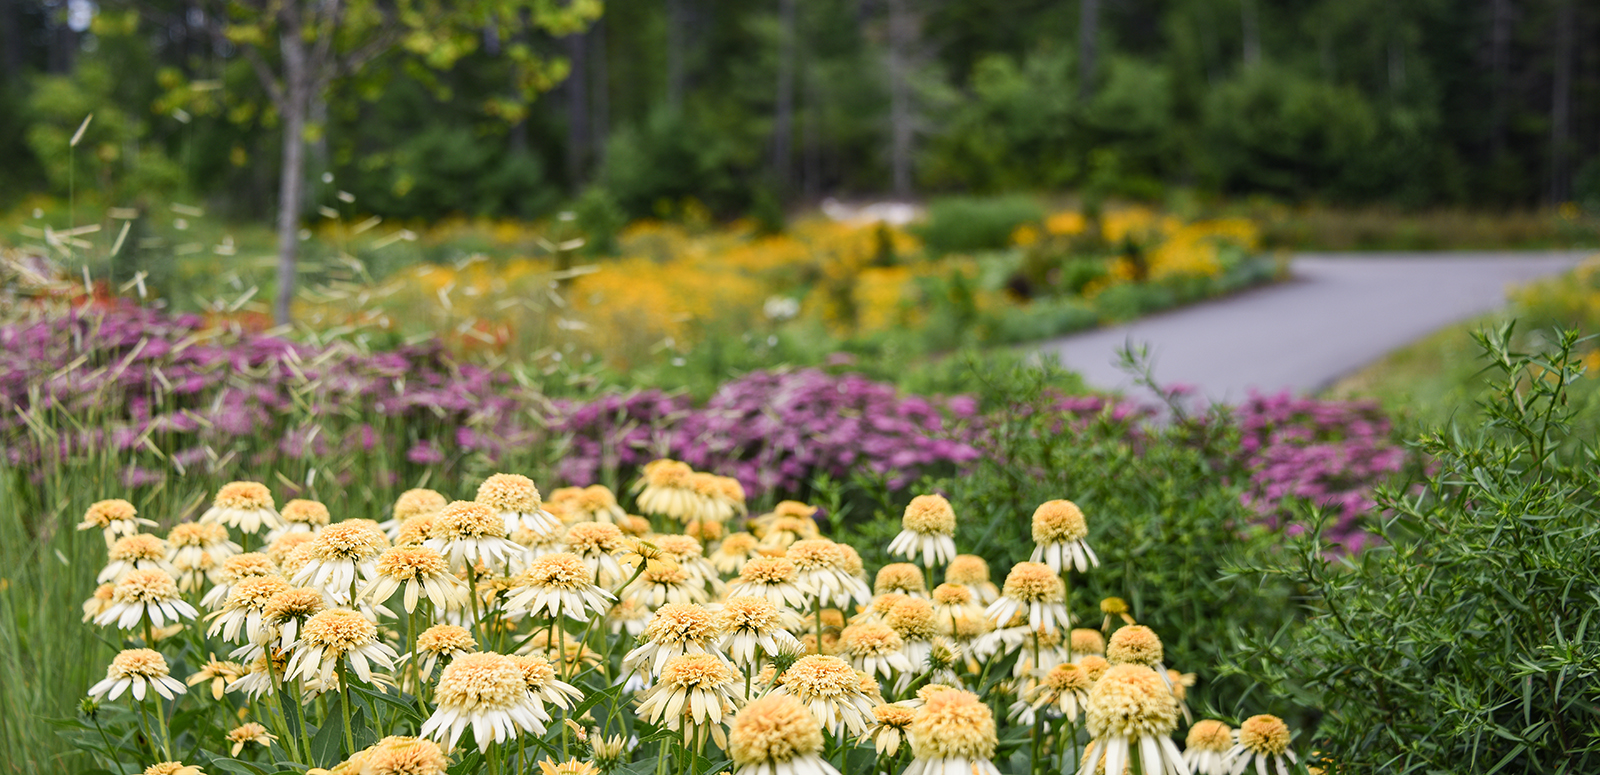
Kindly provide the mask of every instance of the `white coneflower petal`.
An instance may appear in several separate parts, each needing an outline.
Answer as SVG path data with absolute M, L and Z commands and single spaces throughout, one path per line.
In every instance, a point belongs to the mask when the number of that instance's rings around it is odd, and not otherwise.
M 902 530 L 891 542 L 887 548 L 890 553 L 915 559 L 920 555 L 924 567 L 949 564 L 956 555 L 953 537 L 956 525 L 955 513 L 947 500 L 940 495 L 922 495 L 914 498 L 907 507 L 902 518 Z
M 924 705 L 917 709 L 908 732 L 914 759 L 905 771 L 906 775 L 938 775 L 942 773 L 969 773 L 973 775 L 998 775 L 999 771 L 991 760 L 997 743 L 995 721 L 989 708 L 974 694 L 954 688 L 925 694 Z
M 1298 761 L 1296 754 L 1288 747 L 1292 736 L 1285 723 L 1278 717 L 1266 713 L 1247 718 L 1234 733 L 1235 745 L 1226 753 L 1229 775 L 1241 775 L 1253 764 L 1258 775 L 1265 775 L 1270 767 L 1279 775 L 1287 775 L 1291 766 Z
M 128 691 L 135 700 L 143 701 L 150 692 L 169 700 L 188 691 L 184 684 L 169 675 L 169 668 L 163 655 L 150 648 L 124 650 L 117 655 L 107 669 L 106 678 L 89 688 L 88 695 L 97 699 L 115 700 Z
M 133 629 L 147 619 L 157 628 L 165 627 L 169 621 L 175 623 L 182 619 L 194 619 L 198 612 L 190 604 L 181 599 L 179 588 L 171 575 L 163 570 L 155 569 L 131 570 L 112 589 L 111 601 L 94 620 L 97 625 L 106 626 L 114 623 L 120 629 Z
M 536 616 L 565 617 L 580 622 L 586 622 L 596 615 L 603 615 L 610 609 L 615 596 L 591 582 L 595 574 L 582 559 L 570 552 L 556 552 L 534 559 L 524 571 L 515 578 L 512 591 L 506 602 L 507 611 L 516 613 L 525 612 Z
M 118 538 L 137 534 L 140 527 L 156 527 L 157 523 L 151 520 L 139 517 L 134 506 L 128 501 L 121 499 L 111 499 L 95 502 L 87 509 L 83 520 L 76 528 L 80 530 L 102 529 L 108 549 Z
M 1057 574 L 1071 567 L 1081 573 L 1099 565 L 1098 559 L 1086 541 L 1088 530 L 1084 516 L 1078 506 L 1068 500 L 1051 500 L 1039 506 L 1032 517 L 1032 535 L 1036 547 L 1030 559 L 1035 562 L 1044 562 Z
M 441 741 L 447 750 L 453 748 L 465 730 L 470 726 L 479 751 L 484 753 L 492 742 L 506 743 L 518 736 L 520 730 L 541 736 L 550 717 L 534 703 L 521 670 L 510 657 L 490 652 L 459 655 L 443 670 L 435 690 L 436 709 L 422 726 L 419 735 Z
M 264 525 L 270 530 L 281 529 L 285 524 L 275 508 L 270 490 L 264 485 L 256 482 L 232 482 L 220 488 L 214 498 L 212 507 L 202 514 L 198 521 L 209 523 L 218 523 L 252 534 L 259 532 Z

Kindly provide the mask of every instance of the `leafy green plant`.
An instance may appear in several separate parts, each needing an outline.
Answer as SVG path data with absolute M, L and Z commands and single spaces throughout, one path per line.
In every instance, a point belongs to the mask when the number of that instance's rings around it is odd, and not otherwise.
M 1423 434 L 1417 444 L 1437 465 L 1417 486 L 1379 491 L 1383 519 L 1374 529 L 1387 544 L 1352 558 L 1330 555 L 1315 533 L 1302 542 L 1292 559 L 1251 569 L 1249 577 L 1269 585 L 1291 584 L 1305 595 L 1306 626 L 1262 646 L 1246 670 L 1268 684 L 1286 681 L 1305 686 L 1304 700 L 1325 712 L 1313 742 L 1338 772 L 1437 773 L 1441 772 L 1574 773 L 1600 769 L 1600 653 L 1593 634 L 1600 607 L 1600 471 L 1592 440 L 1572 435 L 1573 421 L 1594 406 L 1574 399 L 1570 386 L 1585 373 L 1574 353 L 1582 341 L 1572 330 L 1557 334 L 1543 350 L 1518 351 L 1508 324 L 1475 335 L 1493 377 L 1493 390 L 1482 404 L 1481 426 L 1454 425 Z
M 1038 202 L 1028 196 L 1005 196 L 1001 197 L 952 197 L 936 200 L 929 205 L 927 221 L 916 232 L 925 242 L 928 252 L 933 256 L 1004 248 L 1009 244 L 1012 233 L 1020 225 L 1041 220 L 1045 214 Z

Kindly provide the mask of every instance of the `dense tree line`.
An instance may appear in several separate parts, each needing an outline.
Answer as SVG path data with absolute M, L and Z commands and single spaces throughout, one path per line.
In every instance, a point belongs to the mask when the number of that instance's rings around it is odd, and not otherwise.
M 538 216 L 570 202 L 645 215 L 700 202 L 716 214 L 761 213 L 829 195 L 922 196 L 950 191 L 1077 190 L 1094 196 L 1157 197 L 1173 186 L 1232 195 L 1409 205 L 1525 206 L 1600 197 L 1600 5 L 1574 0 L 610 0 L 594 22 L 555 31 L 528 15 L 549 0 L 449 44 L 448 69 L 424 66 L 445 43 L 403 40 L 360 73 L 339 73 L 310 105 L 306 131 L 310 204 L 329 202 L 335 188 L 356 194 L 358 210 L 413 218 L 466 213 Z M 176 0 L 0 0 L 0 197 L 14 203 L 23 193 L 68 186 L 67 140 L 88 112 L 96 112 L 69 174 L 124 204 L 152 191 L 205 198 L 240 215 L 265 216 L 277 206 L 282 117 L 255 69 L 283 65 L 271 44 L 253 62 L 244 44 L 214 35 L 218 22 L 238 23 L 243 1 Z M 529 89 L 527 51 L 546 63 Z

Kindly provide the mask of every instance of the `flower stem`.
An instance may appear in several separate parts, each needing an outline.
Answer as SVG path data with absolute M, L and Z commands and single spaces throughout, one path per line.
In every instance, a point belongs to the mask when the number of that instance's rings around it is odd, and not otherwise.
M 340 697 L 345 740 L 347 749 L 346 754 L 347 758 L 355 753 L 349 697 L 350 690 L 348 670 L 341 659 L 337 666 L 337 670 L 340 684 Z
M 419 633 L 414 610 L 407 612 L 407 626 L 410 644 L 411 663 L 415 680 L 414 690 L 419 710 L 425 719 L 428 715 L 426 704 L 423 698 L 423 690 L 420 666 L 420 657 L 417 651 L 417 646 Z
M 158 694 L 153 700 L 157 721 L 160 731 L 162 750 L 166 760 L 172 760 L 170 737 L 170 730 L 167 725 L 165 718 L 164 702 Z

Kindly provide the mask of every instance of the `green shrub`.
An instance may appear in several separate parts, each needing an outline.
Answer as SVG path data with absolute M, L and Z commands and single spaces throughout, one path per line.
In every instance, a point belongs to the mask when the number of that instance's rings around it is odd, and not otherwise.
M 1292 196 L 1337 182 L 1348 165 L 1354 164 L 1374 140 L 1379 126 L 1372 109 L 1358 91 L 1301 76 L 1275 66 L 1259 65 L 1247 69 L 1209 93 L 1204 108 L 1205 134 L 1212 149 L 1210 157 L 1216 184 L 1231 190 L 1252 190 Z
M 1100 626 L 1099 601 L 1109 595 L 1125 598 L 1138 622 L 1152 627 L 1165 643 L 1168 667 L 1214 677 L 1213 667 L 1233 660 L 1242 632 L 1274 632 L 1296 620 L 1289 583 L 1276 579 L 1259 584 L 1239 578 L 1225 578 L 1225 563 L 1267 558 L 1281 542 L 1281 535 L 1255 525 L 1252 514 L 1241 502 L 1239 484 L 1247 478 L 1218 461 L 1231 460 L 1239 439 L 1226 422 L 1181 422 L 1140 428 L 1112 408 L 1073 417 L 1054 408 L 1078 379 L 1048 364 L 972 362 L 967 385 L 978 385 L 981 404 L 1002 410 L 991 419 L 994 441 L 972 470 L 950 477 L 923 479 L 909 488 L 912 493 L 944 492 L 958 514 L 957 543 L 961 551 L 983 555 L 996 570 L 1027 559 L 1033 548 L 1030 515 L 1044 501 L 1066 497 L 1079 505 L 1088 518 L 1089 542 L 1100 558 L 1100 568 L 1073 575 L 1072 610 L 1089 627 Z M 848 538 L 872 568 L 893 560 L 883 548 L 899 530 L 904 496 L 867 480 L 857 483 L 875 497 L 864 504 L 837 503 Z M 1201 684 L 1191 691 L 1190 704 L 1200 709 L 1210 704 L 1236 716 L 1268 711 L 1264 697 L 1246 696 L 1251 683 L 1236 677 Z
M 1265 682 L 1288 681 L 1305 686 L 1307 700 L 1325 713 L 1311 745 L 1337 764 L 1333 772 L 1438 773 L 1572 773 L 1600 771 L 1600 649 L 1593 634 L 1600 620 L 1600 468 L 1590 439 L 1571 436 L 1571 422 L 1591 407 L 1570 401 L 1569 386 L 1584 373 L 1575 353 L 1576 333 L 1560 334 L 1544 352 L 1514 352 L 1510 325 L 1476 335 L 1495 380 L 1480 423 L 1425 433 L 1417 444 L 1437 465 L 1418 487 L 1380 491 L 1382 545 L 1353 559 L 1332 556 L 1315 536 L 1301 543 L 1292 561 L 1255 569 L 1251 576 L 1271 585 L 1290 584 L 1302 590 L 1309 619 L 1301 630 L 1263 646 L 1250 671 Z
M 1006 248 L 1016 228 L 1022 224 L 1041 220 L 1045 214 L 1039 203 L 1030 197 L 1015 195 L 1000 197 L 952 197 L 935 200 L 929 205 L 927 220 L 916 229 L 916 233 L 924 242 L 929 253 L 935 257 L 951 253 L 963 253 Z

